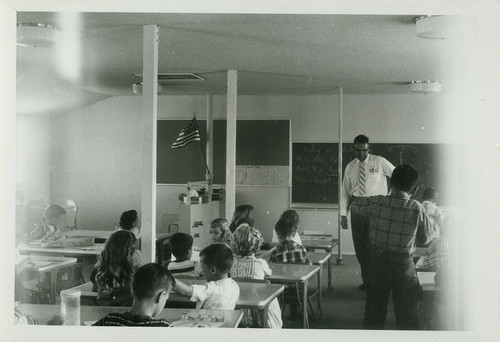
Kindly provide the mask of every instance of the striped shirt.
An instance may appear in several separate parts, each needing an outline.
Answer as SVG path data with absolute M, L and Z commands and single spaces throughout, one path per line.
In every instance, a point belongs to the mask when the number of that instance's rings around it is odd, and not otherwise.
M 442 267 L 449 267 L 450 262 L 449 247 L 448 240 L 445 238 L 435 238 L 427 249 L 423 261 L 423 268 L 436 269 Z
M 368 217 L 369 221 L 369 227 L 370 240 L 375 249 L 386 252 L 403 253 L 408 253 L 412 254 L 416 249 L 415 244 L 416 240 L 423 243 L 428 243 L 433 237 L 434 231 L 426 212 L 421 203 L 415 200 L 410 199 L 409 195 L 405 192 L 392 190 L 390 195 L 386 196 L 374 196 L 366 198 L 360 198 L 357 203 L 361 209 L 361 213 Z
M 133 315 L 129 312 L 121 314 L 122 313 L 111 313 L 101 319 L 92 325 L 95 326 L 133 326 L 156 327 L 169 327 L 172 325 L 164 319 L 155 319 L 151 317 L 147 316 Z
M 292 240 L 286 240 L 279 244 L 272 252 L 270 258 L 270 262 L 275 262 L 298 263 L 307 263 L 309 262 L 306 248 Z
M 173 274 L 178 275 L 183 274 L 181 275 L 186 275 L 199 276 L 198 272 L 195 271 L 196 261 L 192 260 L 185 260 L 180 262 L 176 261 L 170 262 L 167 267 L 169 271 Z

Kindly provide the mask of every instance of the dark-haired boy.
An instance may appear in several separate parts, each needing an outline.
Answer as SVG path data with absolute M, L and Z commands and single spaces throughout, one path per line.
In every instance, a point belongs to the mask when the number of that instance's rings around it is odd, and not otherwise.
M 392 173 L 390 194 L 386 196 L 374 196 L 362 199 L 362 212 L 368 219 L 369 223 L 370 251 L 369 255 L 367 299 L 365 310 L 364 327 L 368 329 L 383 329 L 387 313 L 387 308 L 390 292 L 392 292 L 397 329 L 417 329 L 417 306 L 418 282 L 412 255 L 415 250 L 415 239 L 425 244 L 433 238 L 433 228 L 421 203 L 409 197 L 416 192 L 419 179 L 418 171 L 412 166 L 403 164 L 396 167 Z
M 189 301 L 197 302 L 196 308 L 200 309 L 215 309 L 232 310 L 235 308 L 236 302 L 239 296 L 239 287 L 237 283 L 228 276 L 233 263 L 233 253 L 227 245 L 217 243 L 205 247 L 200 253 L 200 261 L 202 270 L 207 283 L 203 285 L 188 285 L 177 279 L 173 289 L 180 294 L 189 297 Z
M 59 205 L 51 204 L 45 211 L 45 218 L 41 220 L 33 230 L 26 237 L 26 242 L 32 242 L 30 241 L 40 240 L 42 247 L 57 247 L 64 246 L 65 237 L 64 232 L 65 226 L 66 210 Z
M 162 311 L 168 298 L 170 291 L 175 284 L 175 280 L 169 271 L 165 267 L 155 263 L 149 263 L 139 268 L 134 275 L 132 286 L 132 291 L 134 299 L 132 307 L 130 311 L 123 313 L 111 313 L 94 323 L 95 326 L 144 326 L 169 327 L 170 323 L 163 319 L 155 319 Z
M 309 263 L 307 249 L 293 240 L 296 230 L 296 226 L 293 220 L 285 218 L 280 218 L 275 226 L 275 230 L 278 237 L 279 244 L 271 253 L 270 258 L 270 262 L 306 263 Z
M 192 256 L 193 237 L 191 235 L 183 233 L 176 233 L 171 236 L 169 243 L 171 250 L 172 254 L 175 256 L 175 260 L 171 262 L 167 266 L 171 273 L 177 275 L 181 274 L 184 275 L 190 275 L 197 276 L 201 275 L 201 270 L 197 265 L 197 261 L 190 260 Z

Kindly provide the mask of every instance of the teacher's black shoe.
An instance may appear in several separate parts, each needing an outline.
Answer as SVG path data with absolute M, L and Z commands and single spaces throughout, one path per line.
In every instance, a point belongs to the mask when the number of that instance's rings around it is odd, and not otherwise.
M 367 285 L 363 283 L 364 284 L 359 285 L 358 288 L 360 290 L 366 290 L 367 289 Z

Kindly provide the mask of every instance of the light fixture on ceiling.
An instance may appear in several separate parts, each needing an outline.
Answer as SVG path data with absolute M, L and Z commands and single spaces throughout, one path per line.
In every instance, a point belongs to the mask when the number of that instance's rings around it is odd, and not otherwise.
M 134 94 L 142 94 L 143 90 L 143 83 L 133 83 L 132 86 L 132 90 Z M 157 92 L 159 95 L 162 91 L 162 87 L 159 83 L 157 86 Z
M 414 18 L 415 28 L 417 35 L 422 38 L 433 39 L 441 39 L 457 37 L 463 34 L 466 29 L 466 24 L 464 18 L 459 16 L 435 16 L 429 15 L 427 16 L 422 16 Z
M 29 47 L 33 48 L 44 47 L 55 45 L 60 38 L 61 32 L 58 28 L 50 24 L 44 23 L 17 23 L 17 45 L 23 47 Z
M 437 81 L 433 81 L 427 80 L 429 81 L 412 81 L 409 83 L 410 89 L 413 92 L 422 93 L 426 94 L 427 93 L 440 93 L 442 88 L 442 86 L 441 82 Z

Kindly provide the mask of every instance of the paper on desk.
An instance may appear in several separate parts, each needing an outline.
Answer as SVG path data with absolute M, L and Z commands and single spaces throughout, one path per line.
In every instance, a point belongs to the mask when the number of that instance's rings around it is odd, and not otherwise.
M 194 313 L 182 313 L 182 319 L 174 322 L 172 324 L 173 327 L 207 327 L 211 328 L 218 327 L 224 324 L 225 318 L 223 315 L 204 314 L 200 313 L 192 312 Z
M 180 327 L 199 328 L 214 328 L 219 327 L 224 323 L 222 322 L 203 322 L 187 320 L 179 320 L 171 323 L 172 327 Z

